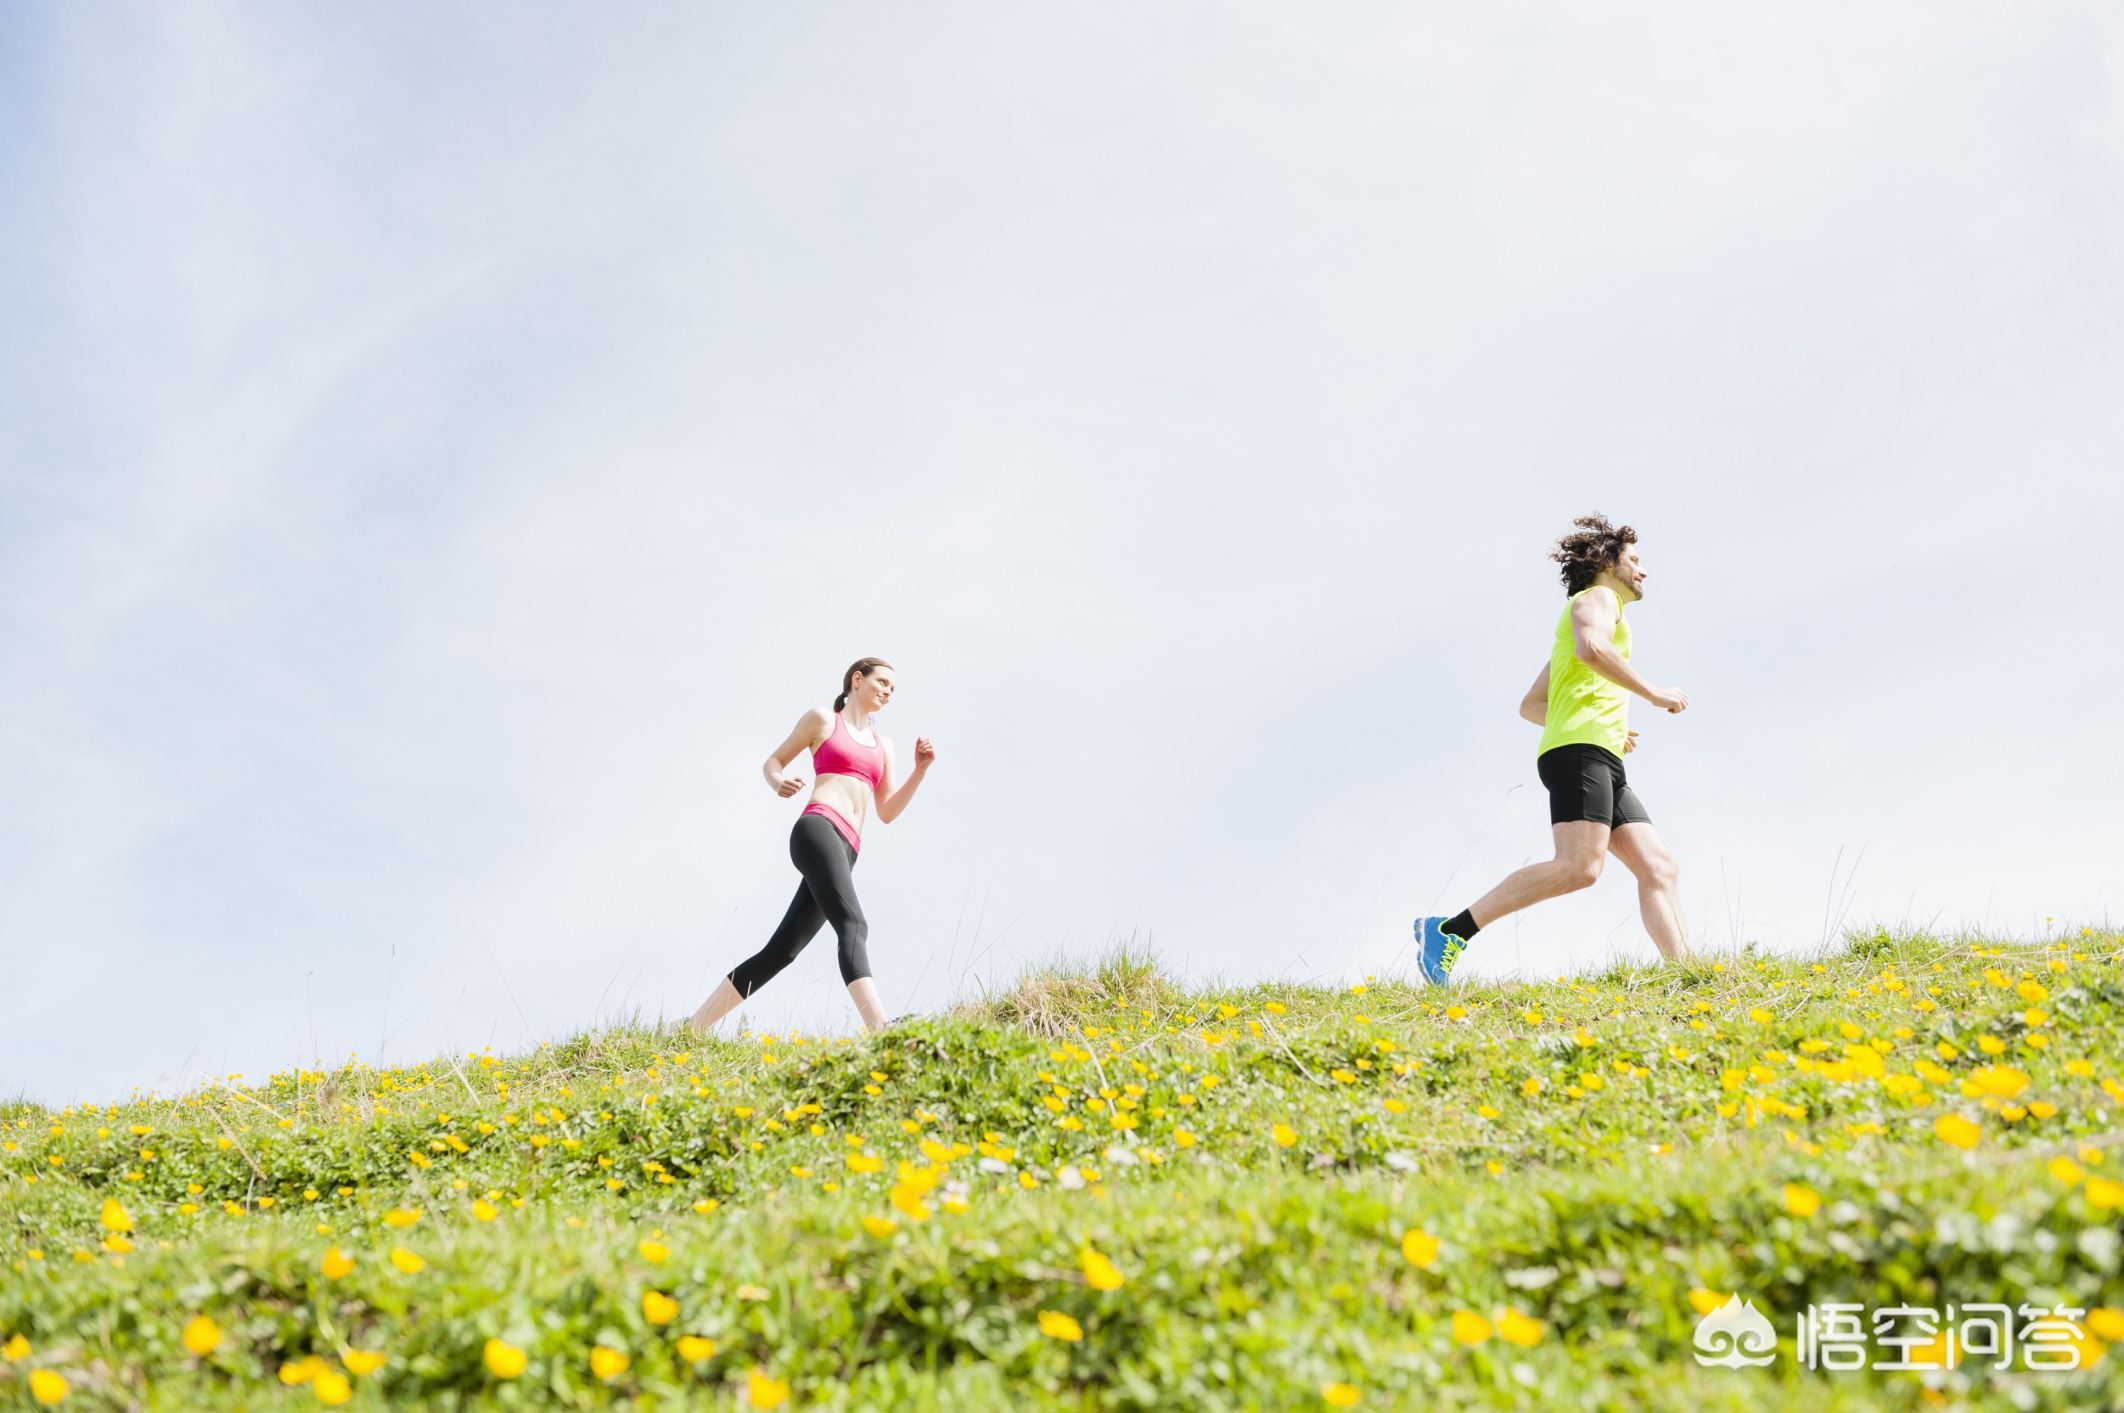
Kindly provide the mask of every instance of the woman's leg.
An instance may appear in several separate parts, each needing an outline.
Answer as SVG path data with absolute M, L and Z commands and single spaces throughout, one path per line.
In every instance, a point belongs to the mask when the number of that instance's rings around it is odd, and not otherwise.
M 694 1014 L 691 1024 L 700 1029 L 711 1028 L 792 961 L 826 921 L 826 914 L 814 896 L 805 862 L 808 855 L 803 824 L 814 816 L 801 818 L 791 837 L 791 854 L 807 881 L 800 883 L 781 922 L 761 949 L 734 968 Z
M 853 888 L 852 871 L 857 853 L 831 825 L 817 831 L 799 866 L 804 868 L 807 885 L 837 935 L 840 972 L 867 1030 L 881 1029 L 887 1022 L 871 973 L 867 957 L 867 922 Z

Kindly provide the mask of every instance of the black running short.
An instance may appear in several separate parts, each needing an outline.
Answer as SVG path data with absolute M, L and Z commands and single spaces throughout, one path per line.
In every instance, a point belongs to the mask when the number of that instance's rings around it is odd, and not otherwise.
M 1551 824 L 1590 821 L 1615 827 L 1635 823 L 1651 823 L 1650 816 L 1627 782 L 1622 759 L 1605 748 L 1593 744 L 1576 743 L 1559 746 L 1538 756 L 1538 774 L 1549 793 Z

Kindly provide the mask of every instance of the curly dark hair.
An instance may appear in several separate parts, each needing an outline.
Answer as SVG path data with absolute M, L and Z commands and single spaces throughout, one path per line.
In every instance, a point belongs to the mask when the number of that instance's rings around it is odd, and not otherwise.
M 1630 525 L 1616 526 L 1598 513 L 1575 518 L 1576 531 L 1559 538 L 1549 556 L 1561 566 L 1561 576 L 1568 594 L 1575 595 L 1592 586 L 1600 574 L 1616 565 L 1627 546 L 1637 543 L 1637 533 Z

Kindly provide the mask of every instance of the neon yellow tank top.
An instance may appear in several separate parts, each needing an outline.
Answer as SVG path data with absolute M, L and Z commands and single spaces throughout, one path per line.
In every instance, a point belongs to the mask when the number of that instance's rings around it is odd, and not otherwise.
M 1622 757 L 1627 740 L 1628 691 L 1598 674 L 1577 657 L 1572 622 L 1574 604 L 1590 589 L 1571 597 L 1559 619 L 1552 647 L 1547 715 L 1538 754 L 1569 744 L 1594 744 Z M 1626 660 L 1631 656 L 1632 634 L 1619 605 L 1612 643 Z

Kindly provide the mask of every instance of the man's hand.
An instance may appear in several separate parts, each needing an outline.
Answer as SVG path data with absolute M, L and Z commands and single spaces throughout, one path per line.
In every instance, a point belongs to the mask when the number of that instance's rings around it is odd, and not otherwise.
M 1677 689 L 1655 689 L 1646 696 L 1651 703 L 1672 714 L 1678 714 L 1685 710 L 1689 704 L 1687 694 Z
M 1639 732 L 1631 728 L 1628 732 L 1624 748 L 1624 754 L 1632 753 L 1637 748 Z

